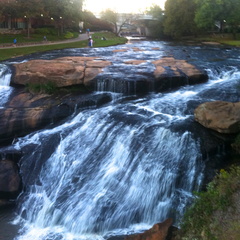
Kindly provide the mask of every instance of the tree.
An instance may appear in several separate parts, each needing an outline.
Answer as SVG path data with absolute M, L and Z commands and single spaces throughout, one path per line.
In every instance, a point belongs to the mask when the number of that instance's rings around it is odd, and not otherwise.
M 82 16 L 82 8 L 83 0 L 44 0 L 45 12 L 47 12 L 47 15 L 52 22 L 58 30 L 58 35 L 62 34 L 64 30 L 64 27 L 78 27 L 79 21 L 81 20 Z
M 16 0 L 1 0 L 0 3 L 0 20 L 4 20 L 7 19 L 8 28 L 11 29 L 11 18 L 16 16 L 17 14 L 17 9 Z
M 63 32 L 63 26 L 65 25 L 71 27 L 77 27 L 81 18 L 83 0 L 0 0 L 0 16 L 4 19 L 8 18 L 9 26 L 7 27 L 11 28 L 11 17 L 20 18 L 25 18 L 27 22 L 28 36 L 30 38 L 30 30 L 32 26 L 32 19 L 42 19 L 42 15 L 46 19 L 50 20 L 57 28 Z
M 113 30 L 114 28 L 113 32 L 117 33 L 118 31 L 117 23 L 118 19 L 118 16 L 116 12 L 110 9 L 106 9 L 106 10 L 101 12 L 100 15 L 101 15 L 101 19 L 107 21 L 113 25 Z
M 195 35 L 197 32 L 197 27 L 194 21 L 195 16 L 196 6 L 195 2 L 192 0 L 167 0 L 165 4 L 165 12 L 164 29 L 164 33 L 169 36 L 176 38 L 183 36 L 190 35 Z
M 152 21 L 148 21 L 146 24 L 150 31 L 152 36 L 155 37 L 162 37 L 163 35 L 163 23 L 164 17 L 163 10 L 158 5 L 154 4 L 146 11 L 146 14 L 150 15 L 154 18 L 153 19 Z
M 124 25 L 128 23 L 129 24 L 132 22 L 130 21 L 136 20 L 136 15 L 130 14 L 132 13 L 119 14 L 114 11 L 110 9 L 108 9 L 106 10 L 101 12 L 101 19 L 106 21 L 112 24 L 113 26 L 113 32 L 117 35 L 119 35 Z
M 204 0 L 195 0 L 195 1 L 197 5 L 197 9 L 195 19 L 197 26 L 202 28 L 209 29 L 213 29 L 218 22 L 220 26 L 219 29 L 221 31 L 223 30 L 223 26 L 224 24 L 229 26 L 235 38 L 236 31 L 240 22 L 240 14 L 239 16 L 240 8 L 240 1 L 238 0 L 210 0 L 212 1 Z
M 96 17 L 93 13 L 88 11 L 84 11 L 83 14 L 83 18 L 84 26 L 86 29 L 90 29 L 94 31 L 94 30 L 96 31 L 103 30 L 112 31 L 112 24 L 107 21 L 106 21 L 102 19 L 96 18 Z
M 44 6 L 42 1 L 40 0 L 18 0 L 16 4 L 17 4 L 17 8 L 18 12 L 17 16 L 20 17 L 24 17 L 27 21 L 27 33 L 28 39 L 30 36 L 30 32 L 32 20 L 34 18 L 40 18 L 41 14 L 44 10 Z

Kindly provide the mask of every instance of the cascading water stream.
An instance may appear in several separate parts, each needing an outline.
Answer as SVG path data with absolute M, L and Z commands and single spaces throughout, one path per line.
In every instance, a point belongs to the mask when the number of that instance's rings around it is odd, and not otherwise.
M 37 183 L 29 187 L 29 193 L 23 196 L 23 204 L 20 216 L 26 218 L 27 222 L 37 228 L 37 234 L 35 227 L 20 239 L 30 239 L 34 234 L 34 239 L 53 239 L 66 238 L 66 233 L 71 234 L 72 239 L 96 239 L 96 236 L 85 236 L 98 233 L 100 240 L 103 235 L 122 233 L 126 231 L 133 231 L 137 225 L 142 224 L 150 226 L 159 221 L 163 220 L 169 216 L 181 216 L 193 190 L 197 190 L 201 183 L 204 166 L 201 160 L 198 143 L 195 143 L 188 132 L 181 135 L 172 132 L 165 127 L 172 121 L 171 116 L 162 117 L 160 112 L 156 110 L 144 109 L 136 103 L 118 106 L 109 106 L 96 110 L 87 111 L 79 114 L 68 123 L 59 128 L 38 133 L 30 138 L 19 142 L 19 147 L 24 148 L 25 141 L 33 141 L 35 151 L 39 152 L 42 140 L 47 141 L 50 135 L 60 135 L 61 140 L 51 155 L 43 165 Z M 32 157 L 24 160 L 24 166 L 28 161 L 32 161 Z
M 201 143 L 189 130 L 173 130 L 174 126 L 185 125 L 186 121 L 191 122 L 193 106 L 190 110 L 190 102 L 200 103 L 204 101 L 237 99 L 233 95 L 229 96 L 229 91 L 234 92 L 240 78 L 240 72 L 236 67 L 218 74 L 209 69 L 210 82 L 203 84 L 183 87 L 173 92 L 154 94 L 152 93 L 136 100 L 124 99 L 116 100 L 98 109 L 88 109 L 69 118 L 65 123 L 52 129 L 38 131 L 20 139 L 14 144 L 15 148 L 22 151 L 24 155 L 21 160 L 21 171 L 25 188 L 18 200 L 19 209 L 14 223 L 23 227 L 15 240 L 86 240 L 107 239 L 111 236 L 123 235 L 141 231 L 149 228 L 154 224 L 170 217 L 175 218 L 175 224 L 178 225 L 187 205 L 191 202 L 193 191 L 198 191 L 204 178 L 205 164 L 201 151 Z M 100 91 L 107 91 L 120 88 L 114 82 L 106 87 L 103 78 L 98 87 Z M 96 54 L 95 49 L 89 49 L 86 54 Z M 150 64 L 145 63 L 144 67 L 148 68 Z M 74 55 L 77 51 L 71 50 Z
M 8 98 L 12 91 L 12 89 L 10 86 L 9 88 L 11 76 L 11 71 L 8 66 L 4 64 L 0 64 L 0 107 L 3 107 L 4 105 L 8 100 Z
M 229 78 L 235 81 L 239 76 L 236 71 L 232 70 L 218 77 L 214 77 L 213 73 L 209 72 L 213 79 L 204 85 L 185 87 L 175 92 L 164 94 L 152 94 L 151 96 L 126 103 L 108 106 L 95 110 L 87 110 L 79 114 L 68 122 L 52 130 L 42 131 L 22 139 L 16 145 L 23 150 L 31 144 L 33 150 L 30 155 L 24 156 L 22 168 L 36 169 L 33 159 L 42 161 L 42 165 L 38 180 L 30 180 L 36 172 L 29 173 L 26 181 L 31 182 L 27 191 L 22 196 L 22 207 L 19 215 L 25 223 L 26 233 L 16 239 L 22 240 L 33 239 L 39 240 L 76 239 L 105 239 L 109 236 L 131 233 L 151 227 L 155 223 L 171 217 L 179 219 L 183 213 L 192 196 L 192 192 L 200 187 L 203 179 L 204 166 L 199 144 L 187 130 L 182 134 L 170 131 L 171 126 L 190 117 L 186 113 L 188 100 L 199 99 L 200 89 L 206 91 L 214 85 L 226 82 Z M 46 158 L 37 156 L 43 149 L 50 152 Z M 44 142 L 52 142 L 48 139 L 57 139 L 52 146 L 42 146 Z

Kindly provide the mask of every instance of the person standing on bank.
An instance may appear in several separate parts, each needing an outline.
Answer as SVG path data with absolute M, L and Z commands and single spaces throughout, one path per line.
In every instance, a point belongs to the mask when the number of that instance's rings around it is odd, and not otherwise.
M 93 47 L 93 39 L 90 37 L 88 40 L 88 45 L 89 47 Z
M 13 41 L 15 47 L 16 47 L 17 41 L 16 37 Z

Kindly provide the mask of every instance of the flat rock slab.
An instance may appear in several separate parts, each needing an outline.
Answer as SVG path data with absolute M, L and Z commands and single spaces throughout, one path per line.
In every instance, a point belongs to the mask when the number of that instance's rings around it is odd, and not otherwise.
M 139 92 L 145 91 L 147 93 L 154 86 L 154 91 L 159 92 L 164 91 L 186 85 L 190 85 L 205 82 L 208 78 L 206 72 L 200 69 L 184 60 L 179 60 L 172 57 L 166 57 L 150 62 L 146 60 L 138 59 L 131 59 L 116 63 L 101 59 L 97 57 L 64 57 L 51 60 L 31 60 L 27 62 L 16 64 L 14 66 L 16 70 L 12 80 L 12 84 L 18 84 L 22 85 L 33 84 L 45 84 L 49 82 L 54 83 L 56 87 L 66 87 L 74 85 L 83 85 L 92 89 L 95 87 L 100 79 L 105 81 L 115 81 L 115 84 L 129 81 L 137 83 L 135 89 L 139 89 Z M 104 75 L 104 71 L 109 65 L 113 65 L 114 73 L 109 75 Z M 151 68 L 142 68 L 144 63 L 155 66 Z M 141 49 L 136 48 L 132 48 L 133 51 L 141 51 Z M 129 65 L 133 65 L 131 73 L 129 71 Z M 129 49 L 121 49 L 121 51 L 126 51 Z M 129 95 L 133 93 L 128 91 Z M 132 94 L 138 93 L 137 91 Z M 126 69 L 124 66 L 125 63 Z
M 102 69 L 111 64 L 109 61 L 100 60 L 95 57 L 65 57 L 52 60 L 33 60 L 26 62 L 18 64 L 14 64 L 16 71 L 15 75 L 12 80 L 12 83 L 17 84 L 23 85 L 32 84 L 42 84 L 52 82 L 58 87 L 66 87 L 70 86 L 83 84 L 87 86 L 91 80 L 95 78 L 98 74 L 102 72 Z

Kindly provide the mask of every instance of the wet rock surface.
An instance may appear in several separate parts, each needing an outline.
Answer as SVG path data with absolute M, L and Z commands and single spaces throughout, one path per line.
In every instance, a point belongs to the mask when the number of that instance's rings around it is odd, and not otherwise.
M 14 65 L 16 69 L 15 74 L 12 80 L 13 84 L 27 85 L 28 84 L 42 84 L 50 82 L 54 83 L 56 87 L 66 87 L 76 85 L 84 84 L 85 86 L 89 85 L 89 82 L 97 76 L 101 72 L 103 68 L 111 64 L 109 61 L 103 61 L 93 57 L 65 57 L 52 60 L 33 60 Z
M 0 203 L 0 207 L 6 205 L 10 204 L 7 200 L 11 199 L 15 199 L 17 197 L 21 190 L 21 180 L 20 176 L 18 172 L 18 168 L 17 164 L 10 160 L 0 160 L 0 200 L 3 199 Z
M 171 52 L 167 53 L 167 48 L 164 54 L 162 48 L 152 48 L 144 49 L 139 47 L 120 49 L 113 51 L 106 51 L 101 58 L 95 59 L 97 50 L 93 49 L 87 50 L 77 50 L 46 53 L 39 57 L 55 60 L 56 56 L 60 62 L 65 62 L 69 64 L 65 71 L 60 67 L 62 66 L 58 61 L 59 71 L 54 73 L 59 79 L 59 87 L 63 87 L 62 73 L 68 75 L 66 82 L 71 85 L 78 84 L 89 83 L 89 86 L 98 85 L 103 86 L 102 90 L 113 90 L 112 86 L 117 87 L 113 83 L 122 83 L 122 87 L 118 88 L 117 92 L 129 93 L 146 92 L 153 90 L 152 86 L 159 91 L 163 91 L 185 85 L 198 83 L 206 80 L 206 73 L 202 71 L 204 78 L 200 79 L 196 68 L 192 68 L 193 65 L 181 59 L 186 58 L 195 62 L 194 66 L 199 64 L 195 49 L 189 50 L 185 50 L 185 46 L 178 49 L 173 58 Z M 3 122 L 1 126 L 1 137 L 3 137 L 3 143 L 12 141 L 14 137 L 22 136 L 39 128 L 49 127 L 49 124 L 54 124 L 69 116 L 77 109 L 85 108 L 91 106 L 99 106 L 112 100 L 110 94 L 95 94 L 57 95 L 51 96 L 42 94 L 36 95 L 20 90 L 16 90 L 9 100 L 4 109 L 0 109 Z M 94 58 L 88 61 L 84 60 L 84 67 L 73 59 L 77 56 L 68 57 L 71 55 L 87 55 Z M 210 59 L 213 56 L 224 61 L 228 57 L 227 52 L 223 55 L 214 49 L 209 53 Z M 197 101 L 192 108 L 187 107 L 186 115 L 191 114 L 194 108 L 200 100 Z M 74 77 L 77 75 L 82 76 L 82 66 L 87 74 L 88 78 Z M 187 66 L 191 70 L 192 78 L 186 77 Z M 188 128 L 180 124 L 175 126 L 176 130 Z M 150 56 L 149 51 L 156 51 L 154 55 L 159 55 L 157 58 Z M 21 153 L 14 154 L 9 151 L 8 156 L 13 154 L 17 160 Z M 37 175 L 40 168 L 38 164 L 33 175 Z M 112 63 L 105 66 L 100 64 L 100 61 Z M 67 82 L 71 76 L 75 78 L 72 83 Z M 138 84 L 129 89 L 129 83 Z M 200 124 L 195 132 L 202 131 Z M 50 73 L 50 67 L 45 65 L 45 73 L 47 68 Z M 205 94 L 213 98 L 212 94 L 205 92 Z M 121 90 L 127 85 L 128 89 L 124 91 Z M 7 204 L 8 200 L 3 199 L 1 201 Z M 59 55 L 65 55 L 65 58 L 59 58 Z M 206 62 L 203 55 L 201 62 Z M 37 63 L 34 70 L 38 71 Z M 40 158 L 36 152 L 36 159 Z M 209 147 L 204 135 L 204 140 Z M 215 144 L 212 149 L 217 149 Z M 46 61 L 43 66 L 50 62 Z M 22 80 L 27 80 L 22 76 Z M 14 164 L 11 169 L 15 169 Z M 5 159 L 11 159 L 10 156 Z M 144 59 L 143 53 L 146 54 Z M 36 58 L 35 54 L 32 58 Z M 216 95 L 220 98 L 220 94 Z M 190 125 L 193 120 L 191 118 Z M 11 118 L 16 120 L 11 121 Z M 46 145 L 49 143 L 42 143 Z M 44 152 L 41 154 L 48 154 Z
M 45 94 L 35 94 L 27 92 L 23 89 L 21 90 L 17 89 L 12 95 L 5 107 L 0 109 L 0 118 L 2 119 L 0 125 L 0 144 L 7 144 L 14 140 L 13 139 L 30 133 L 33 131 L 43 128 L 47 126 L 49 127 L 73 114 L 76 110 L 92 106 L 99 106 L 108 102 L 112 99 L 111 95 L 106 93 L 100 94 L 81 94 L 79 95 L 75 93 L 73 94 L 55 94 L 51 95 Z
M 120 66 L 111 61 L 95 57 L 64 57 L 51 60 L 32 60 L 14 65 L 15 69 L 15 74 L 12 78 L 12 84 L 18 84 L 22 85 L 33 84 L 45 84 L 50 82 L 55 84 L 58 87 L 63 87 L 77 85 L 83 85 L 92 89 L 97 88 L 94 86 L 104 85 L 104 90 L 122 92 L 124 88 L 128 88 L 124 93 L 132 94 L 147 93 L 153 90 L 157 92 L 165 91 L 186 85 L 190 85 L 200 83 L 207 81 L 208 77 L 205 71 L 201 70 L 184 60 L 176 59 L 172 57 L 165 57 L 149 62 L 143 59 L 134 59 L 125 61 L 124 60 Z M 114 71 L 113 75 L 109 74 L 108 66 L 113 65 Z M 116 85 L 121 85 L 125 87 L 111 88 L 112 82 Z M 145 66 L 150 64 L 152 65 L 151 69 Z

